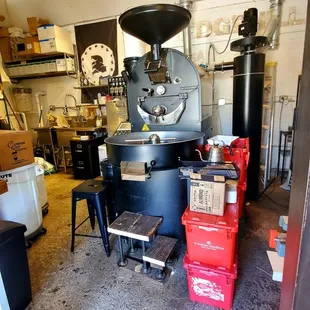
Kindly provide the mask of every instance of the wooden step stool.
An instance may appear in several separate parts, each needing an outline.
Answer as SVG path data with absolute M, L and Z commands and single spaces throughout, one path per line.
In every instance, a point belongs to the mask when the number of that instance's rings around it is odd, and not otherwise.
M 177 242 L 177 239 L 164 236 L 160 235 L 158 235 L 152 244 L 150 248 L 148 248 L 148 249 L 143 256 L 143 261 L 149 262 L 151 265 L 151 267 L 155 268 L 158 270 L 156 274 L 156 279 L 158 280 L 162 280 L 165 278 L 165 274 L 163 271 L 169 258 L 173 251 Z
M 127 261 L 124 257 L 123 249 L 122 244 L 122 237 L 128 237 L 132 239 L 140 240 L 142 243 L 142 252 L 144 257 L 146 251 L 145 242 L 150 242 L 155 234 L 162 221 L 162 218 L 158 217 L 144 215 L 125 211 L 122 215 L 117 218 L 108 228 L 108 232 L 114 234 L 118 236 L 118 240 L 120 256 L 118 264 L 119 266 L 123 267 L 127 265 Z M 144 273 L 150 273 L 150 269 L 146 261 L 143 260 L 143 266 L 141 272 Z

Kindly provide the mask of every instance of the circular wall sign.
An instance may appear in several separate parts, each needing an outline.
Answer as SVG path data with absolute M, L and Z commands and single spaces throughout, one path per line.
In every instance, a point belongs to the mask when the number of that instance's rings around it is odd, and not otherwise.
M 100 77 L 104 77 L 113 76 L 115 69 L 115 59 L 112 50 L 107 46 L 101 43 L 96 43 L 87 47 L 81 57 L 81 61 L 82 69 L 84 76 L 86 77 L 90 84 L 99 85 Z

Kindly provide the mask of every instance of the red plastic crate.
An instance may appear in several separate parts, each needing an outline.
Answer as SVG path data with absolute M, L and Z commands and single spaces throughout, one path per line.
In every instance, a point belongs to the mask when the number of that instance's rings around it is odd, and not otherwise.
M 187 271 L 188 286 L 189 296 L 192 301 L 203 303 L 216 307 L 227 310 L 232 308 L 233 303 L 235 280 L 237 277 L 237 259 L 230 270 L 213 267 L 196 262 L 189 259 L 188 255 L 186 255 L 183 262 L 184 267 Z
M 224 216 L 218 216 L 201 213 L 190 211 L 188 206 L 182 217 L 182 223 L 185 227 L 187 244 L 187 249 L 189 258 L 194 261 L 198 261 L 204 264 L 223 267 L 229 269 L 233 266 L 235 254 L 236 236 L 238 229 L 238 204 L 226 204 Z

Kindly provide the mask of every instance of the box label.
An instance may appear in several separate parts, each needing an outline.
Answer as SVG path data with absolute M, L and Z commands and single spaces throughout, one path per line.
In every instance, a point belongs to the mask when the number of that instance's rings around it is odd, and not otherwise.
M 224 212 L 225 198 L 225 183 L 221 183 L 205 181 L 192 180 L 190 186 L 190 210 L 192 211 L 205 213 L 223 216 Z
M 222 287 L 218 285 L 214 282 L 209 280 L 196 277 L 192 277 L 192 288 L 196 295 L 206 297 L 217 301 L 221 301 L 224 302 L 224 295 L 222 292 Z
M 26 143 L 25 141 L 19 141 L 17 142 L 11 141 L 8 143 L 8 147 L 12 150 L 12 156 L 14 163 L 20 163 L 26 161 L 24 158 L 19 158 L 19 153 L 23 151 L 27 150 Z
M 205 249 L 215 251 L 219 250 L 223 251 L 226 250 L 222 247 L 217 245 L 212 245 L 211 241 L 207 241 L 204 243 L 198 242 L 194 242 L 194 245 L 201 247 L 203 249 Z

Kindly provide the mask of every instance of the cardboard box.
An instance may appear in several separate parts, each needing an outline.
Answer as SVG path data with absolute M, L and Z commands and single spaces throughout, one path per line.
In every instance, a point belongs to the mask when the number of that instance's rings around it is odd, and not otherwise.
M 1 53 L 2 59 L 5 63 L 6 62 L 12 61 L 12 53 Z
M 1 27 L 0 30 L 0 37 L 10 37 L 10 35 L 9 28 Z
M 17 55 L 21 57 L 29 56 L 35 54 L 39 54 L 41 53 L 40 44 L 37 42 L 31 42 L 33 43 L 24 44 L 24 48 L 25 50 L 17 52 Z
M 30 164 L 34 162 L 34 157 L 32 141 L 32 136 L 31 132 L 27 131 L 20 131 L 0 130 L 0 147 L 1 151 L 0 164 L 0 171 L 5 171 L 13 169 L 24 166 Z
M 48 19 L 44 19 L 35 17 L 29 17 L 27 18 L 29 33 L 32 35 L 36 35 L 37 33 L 37 28 L 43 25 L 47 25 L 51 23 L 50 22 Z
M 56 67 L 58 72 L 66 72 L 68 69 L 68 72 L 72 72 L 76 70 L 75 69 L 74 59 L 70 58 L 65 58 L 67 59 L 57 59 L 56 62 Z
M 47 25 L 38 28 L 38 36 L 40 41 L 45 40 L 52 39 L 56 39 L 64 41 L 68 41 L 72 43 L 71 36 L 70 32 L 67 30 L 63 28 L 56 25 Z
M 221 176 L 205 176 L 198 173 L 192 173 L 190 183 L 190 210 L 192 211 L 210 214 L 215 215 L 222 216 L 224 215 L 225 201 L 225 177 Z
M 41 41 L 40 39 L 40 43 L 41 53 L 43 54 L 56 53 L 54 52 L 66 53 L 70 55 L 72 55 L 74 54 L 73 45 L 71 41 L 63 41 L 59 39 L 48 39 Z
M 13 60 L 19 60 L 20 56 L 18 54 L 19 50 L 18 49 L 19 46 L 21 46 L 21 44 L 24 44 L 25 40 L 24 38 L 14 37 L 10 39 L 11 43 L 12 52 L 12 56 Z
M 25 43 L 24 41 L 26 48 L 27 49 L 32 49 L 33 43 L 38 43 L 39 45 L 39 41 L 38 36 L 29 36 L 25 37 Z
M 4 54 L 5 53 L 11 53 L 12 49 L 11 47 L 10 38 L 4 37 L 2 38 L 0 38 L 0 52 Z

